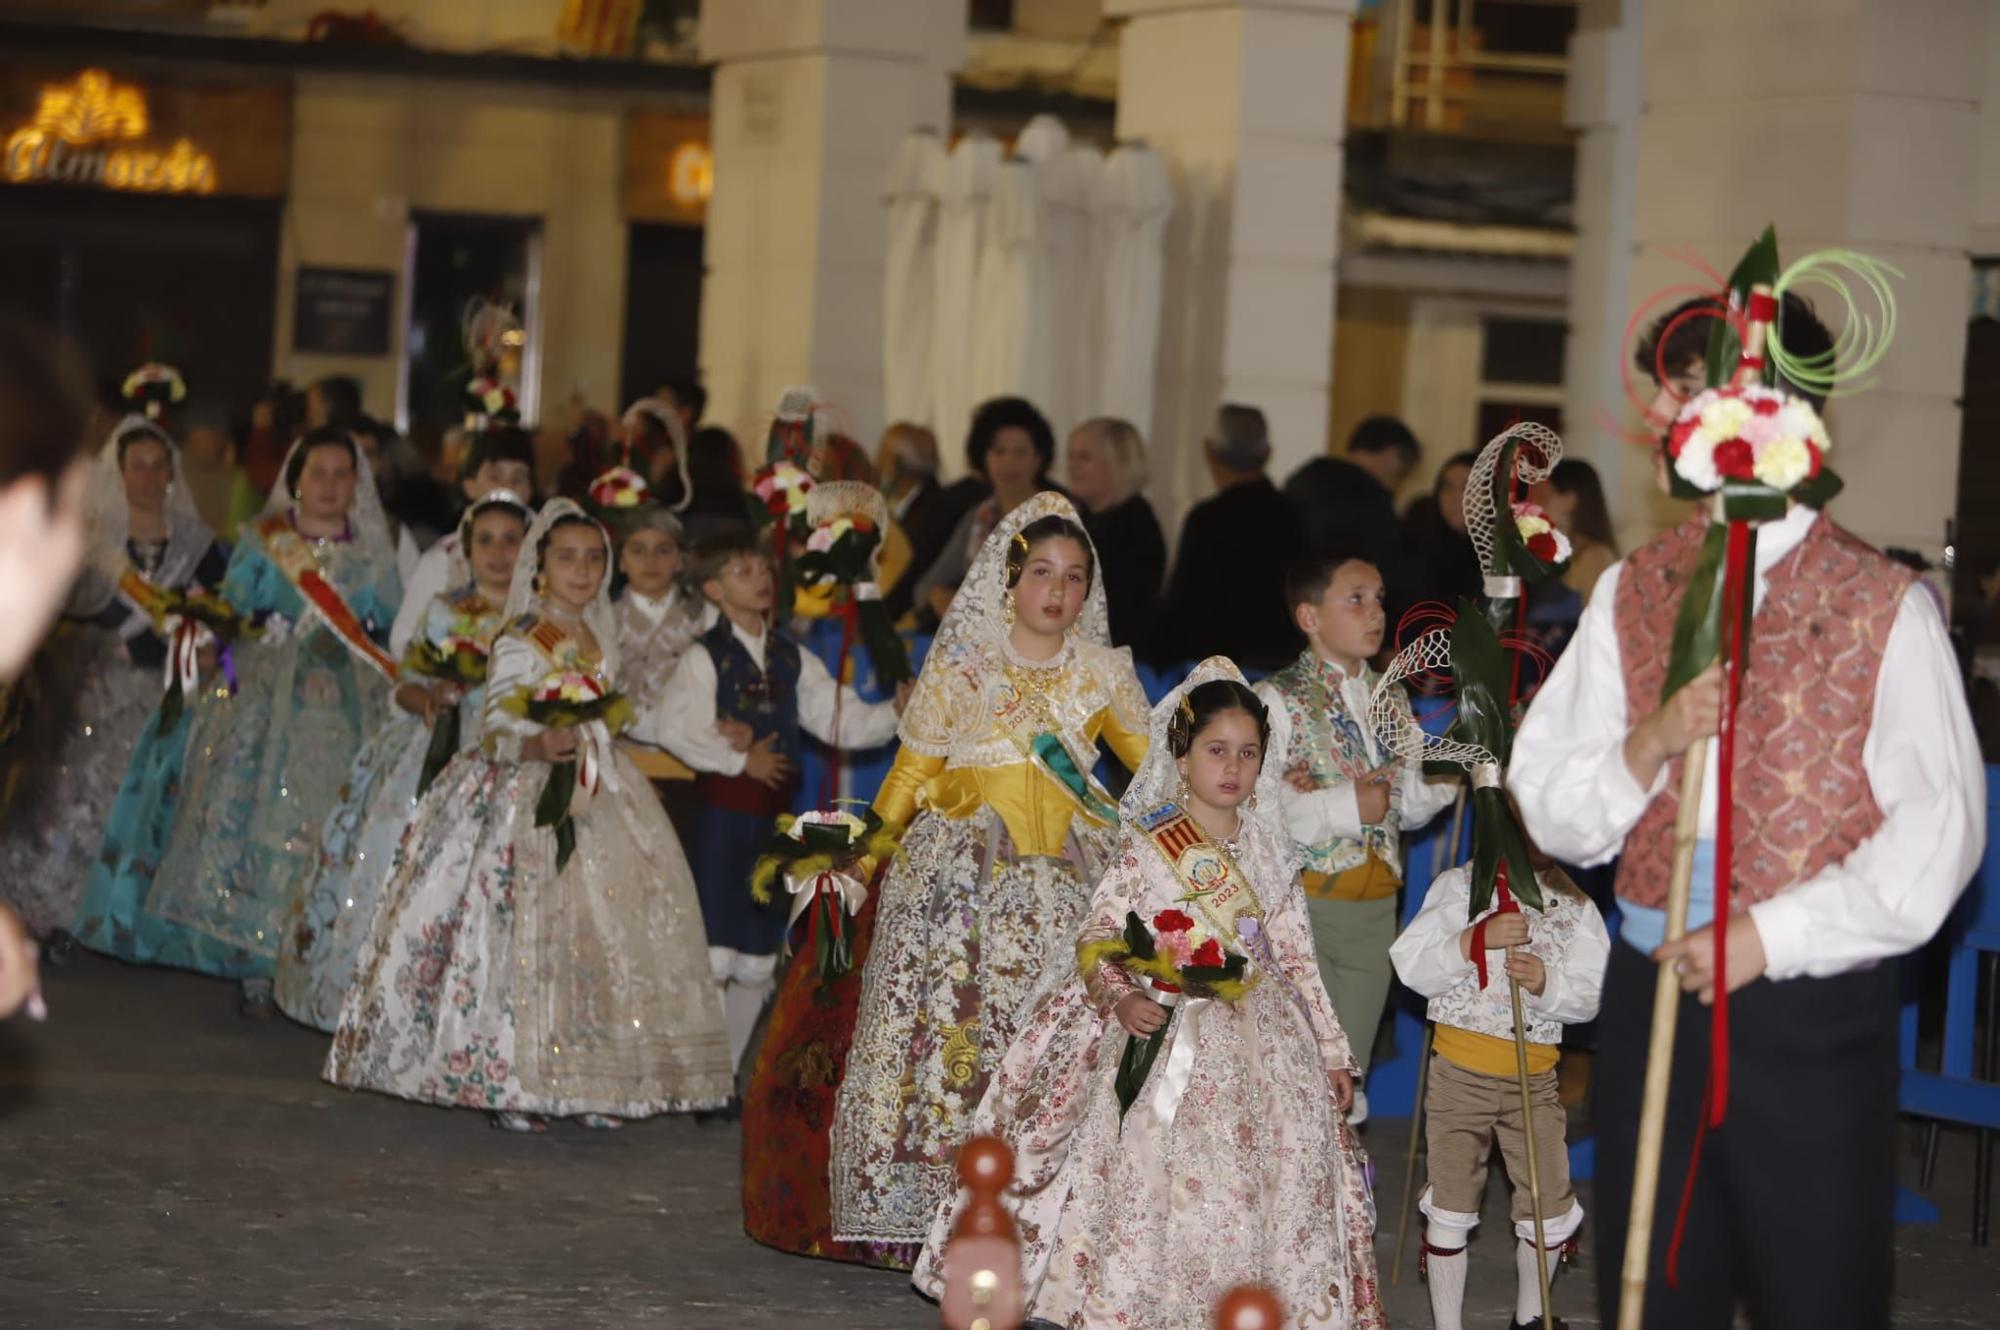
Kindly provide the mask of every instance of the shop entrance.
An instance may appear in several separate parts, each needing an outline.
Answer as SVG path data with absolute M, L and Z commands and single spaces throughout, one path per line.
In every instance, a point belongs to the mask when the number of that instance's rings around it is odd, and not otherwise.
M 84 350 L 106 401 L 113 400 L 126 373 L 148 359 L 178 366 L 189 385 L 188 416 L 218 424 L 245 419 L 271 379 L 280 200 L 146 195 L 48 187 L 8 188 L 0 209 L 0 305 L 67 335 Z

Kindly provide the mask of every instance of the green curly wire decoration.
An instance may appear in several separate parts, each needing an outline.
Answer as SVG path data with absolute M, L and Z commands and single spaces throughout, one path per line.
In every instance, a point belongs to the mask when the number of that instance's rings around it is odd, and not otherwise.
M 1864 379 L 1880 364 L 1894 336 L 1897 322 L 1896 306 L 1890 279 L 1904 276 L 1898 268 L 1868 255 L 1845 249 L 1828 249 L 1806 255 L 1786 269 L 1774 285 L 1774 296 L 1781 302 L 1788 291 L 1815 282 L 1833 292 L 1847 310 L 1831 350 L 1812 356 L 1793 356 L 1782 344 L 1778 327 L 1772 329 L 1767 353 L 1773 366 L 1790 384 L 1828 396 L 1844 395 L 1870 386 Z M 1864 291 L 1875 312 L 1871 313 L 1858 298 Z

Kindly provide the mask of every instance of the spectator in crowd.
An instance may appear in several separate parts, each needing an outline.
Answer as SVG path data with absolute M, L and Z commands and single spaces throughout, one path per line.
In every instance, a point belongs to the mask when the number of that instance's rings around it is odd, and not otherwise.
M 197 512 L 205 525 L 224 542 L 234 541 L 234 528 L 231 518 L 232 496 L 242 472 L 235 458 L 235 445 L 222 419 L 198 411 L 193 414 L 181 455 L 183 474 Z
M 1566 586 L 1587 600 L 1598 579 L 1618 557 L 1617 545 L 1602 483 L 1596 469 L 1587 461 L 1567 458 L 1559 462 L 1534 496 L 1555 523 L 1571 540 L 1573 555 L 1563 580 Z
M 1158 651 L 1168 661 L 1198 660 L 1212 654 L 1228 655 L 1247 671 L 1269 671 L 1287 663 L 1298 653 L 1282 576 L 1304 551 L 1304 539 L 1294 510 L 1265 474 L 1272 448 L 1264 414 L 1256 407 L 1224 404 L 1203 447 L 1217 494 L 1193 507 L 1186 516 L 1166 600 Z
M 689 442 L 688 472 L 691 495 L 687 508 L 681 512 L 689 547 L 718 532 L 749 526 L 751 499 L 745 487 L 741 448 L 734 436 L 720 427 L 706 426 L 695 431 Z
M 0 320 L 0 685 L 14 681 L 63 603 L 85 550 L 84 500 L 89 474 L 84 431 L 90 403 L 89 383 L 69 353 L 47 330 L 9 318 Z
M 1067 468 L 1070 491 L 1100 559 L 1099 574 L 1105 589 L 1113 645 L 1132 646 L 1154 623 L 1167 562 L 1166 543 L 1154 510 L 1141 492 L 1147 477 L 1144 441 L 1135 426 L 1124 420 L 1100 416 L 1077 426 L 1067 441 Z
M 1405 612 L 1414 601 L 1436 601 L 1456 608 L 1460 597 L 1480 598 L 1484 593 L 1484 580 L 1478 556 L 1467 531 L 1464 502 L 1467 484 L 1477 453 L 1468 451 L 1453 455 L 1439 469 L 1430 495 L 1413 503 L 1403 525 L 1403 542 L 1415 568 L 1414 600 L 1401 606 Z M 1397 621 L 1391 620 L 1391 642 Z
M 887 428 L 878 442 L 875 465 L 882 491 L 910 549 L 910 563 L 892 587 L 885 588 L 885 605 L 892 620 L 901 618 L 911 607 L 916 581 L 932 566 L 964 511 L 953 507 L 938 479 L 939 452 L 935 434 L 925 426 L 900 421 Z
M 248 503 L 248 510 L 235 513 L 239 519 L 256 513 L 277 481 L 278 473 L 292 442 L 301 431 L 306 414 L 306 398 L 287 381 L 278 380 L 252 408 L 248 429 L 239 443 L 238 458 L 244 470 L 247 485 L 239 491 L 239 497 Z
M 688 376 L 674 378 L 658 389 L 657 394 L 681 419 L 683 437 L 691 439 L 700 426 L 705 414 L 709 394 L 694 377 Z
M 358 381 L 349 376 L 331 375 L 317 380 L 307 390 L 305 402 L 305 424 L 308 429 L 330 426 L 348 429 L 358 428 L 363 420 L 362 390 Z
M 1342 548 L 1358 549 L 1383 575 L 1391 628 L 1411 602 L 1416 575 L 1397 515 L 1394 496 L 1419 463 L 1422 448 L 1406 424 L 1391 415 L 1372 415 L 1362 420 L 1351 433 L 1343 458 L 1323 456 L 1306 463 L 1286 482 L 1285 493 L 1296 511 L 1308 552 L 1323 556 Z
M 972 557 L 1005 516 L 1039 491 L 1057 488 L 1047 475 L 1056 454 L 1052 428 L 1039 410 L 1022 397 L 1003 397 L 987 401 L 976 410 L 968 433 L 967 456 L 971 470 L 983 479 L 989 494 L 964 513 L 941 552 L 916 585 L 915 600 L 920 626 L 934 630 L 963 577 Z

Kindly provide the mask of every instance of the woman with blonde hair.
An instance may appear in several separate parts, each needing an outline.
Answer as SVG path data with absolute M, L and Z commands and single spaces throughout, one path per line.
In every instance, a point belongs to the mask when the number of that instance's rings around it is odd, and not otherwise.
M 1096 417 L 1079 424 L 1068 437 L 1066 449 L 1069 488 L 1102 562 L 1101 576 L 1109 611 L 1112 644 L 1131 647 L 1156 610 L 1168 560 L 1164 536 L 1151 505 L 1141 492 L 1147 480 L 1145 441 L 1132 423 L 1114 417 Z

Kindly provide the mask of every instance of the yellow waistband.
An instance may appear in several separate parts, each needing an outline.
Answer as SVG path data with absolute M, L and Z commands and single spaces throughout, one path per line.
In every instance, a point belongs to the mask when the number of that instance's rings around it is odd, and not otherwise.
M 1511 1078 L 1517 1074 L 1516 1050 L 1512 1039 L 1504 1039 L 1440 1023 L 1434 1026 L 1434 1049 L 1437 1055 L 1463 1068 L 1484 1075 Z M 1529 1041 L 1527 1045 L 1527 1063 L 1529 1074 L 1539 1074 L 1555 1068 L 1560 1056 L 1560 1046 Z
M 1380 900 L 1394 895 L 1402 885 L 1399 870 L 1384 862 L 1371 848 L 1365 861 L 1355 867 L 1336 874 L 1317 873 L 1309 870 L 1302 874 L 1305 895 L 1315 898 L 1359 902 Z

